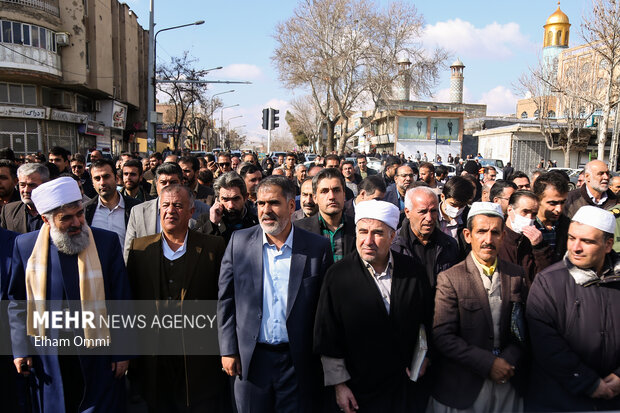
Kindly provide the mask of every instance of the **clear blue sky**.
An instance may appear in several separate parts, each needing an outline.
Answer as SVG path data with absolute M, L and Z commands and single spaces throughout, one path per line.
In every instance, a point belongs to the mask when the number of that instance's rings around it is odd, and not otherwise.
M 161 33 L 158 37 L 157 60 L 168 60 L 186 50 L 199 59 L 199 66 L 204 69 L 221 66 L 225 69 L 212 72 L 208 78 L 215 80 L 249 80 L 253 85 L 212 85 L 211 94 L 235 88 L 235 93 L 223 95 L 225 105 L 240 104 L 237 108 L 225 109 L 224 120 L 240 115 L 244 116 L 231 121 L 231 127 L 246 125 L 243 129 L 249 137 L 258 138 L 267 134 L 260 128 L 261 108 L 269 106 L 281 109 L 281 125 L 287 102 L 293 98 L 295 92 L 282 88 L 270 60 L 275 44 L 272 37 L 276 24 L 289 18 L 297 5 L 295 0 L 232 0 L 224 1 L 202 0 L 155 0 L 155 14 L 156 30 L 203 19 L 206 24 Z M 458 56 L 465 64 L 465 101 L 469 103 L 487 103 L 489 114 L 514 114 L 516 97 L 513 86 L 520 75 L 536 62 L 542 46 L 543 26 L 548 16 L 556 10 L 558 1 L 538 0 L 504 1 L 457 0 L 422 0 L 414 3 L 427 24 L 425 39 L 429 45 L 434 43 L 449 49 L 453 53 L 448 65 Z M 570 47 L 582 43 L 579 33 L 582 16 L 591 4 L 589 0 L 562 1 L 561 9 L 570 17 L 571 25 Z M 128 0 L 127 2 L 138 17 L 138 21 L 144 28 L 148 28 L 149 0 Z M 434 93 L 436 101 L 446 99 L 449 85 L 449 71 L 447 67 Z M 381 5 L 389 4 L 389 0 L 375 0 Z

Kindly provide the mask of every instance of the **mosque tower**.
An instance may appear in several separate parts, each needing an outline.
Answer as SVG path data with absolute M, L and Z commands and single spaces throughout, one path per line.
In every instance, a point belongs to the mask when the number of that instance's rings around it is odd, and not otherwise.
M 557 76 L 558 64 L 558 57 L 569 45 L 570 24 L 568 16 L 560 10 L 560 2 L 558 2 L 558 7 L 556 11 L 549 16 L 544 26 L 543 53 L 543 61 L 545 76 Z
M 399 68 L 399 72 L 398 79 L 395 85 L 394 90 L 394 96 L 395 100 L 410 101 L 411 77 L 411 62 L 408 58 L 403 56 L 399 59 L 397 63 Z
M 463 104 L 463 86 L 464 80 L 463 71 L 465 66 L 458 58 L 450 67 L 451 71 L 450 90 L 450 103 L 459 104 Z

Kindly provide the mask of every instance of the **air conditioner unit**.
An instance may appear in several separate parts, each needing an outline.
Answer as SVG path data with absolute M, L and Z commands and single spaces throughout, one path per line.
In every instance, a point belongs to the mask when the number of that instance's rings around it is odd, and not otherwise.
M 101 110 L 101 102 L 99 101 L 95 101 L 94 104 L 94 111 L 96 112 L 100 112 Z
M 69 40 L 70 34 L 66 32 L 58 32 L 60 33 L 56 33 L 56 42 L 57 46 L 63 47 L 69 45 Z
M 67 92 L 54 92 L 51 97 L 51 107 L 61 109 L 73 109 L 72 98 L 72 94 Z

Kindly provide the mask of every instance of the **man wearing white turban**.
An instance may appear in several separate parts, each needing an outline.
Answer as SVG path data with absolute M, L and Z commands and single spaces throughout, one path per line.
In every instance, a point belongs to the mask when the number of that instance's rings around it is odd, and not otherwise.
M 580 208 L 574 215 L 568 230 L 567 252 L 562 260 L 539 273 L 532 284 L 526 307 L 526 318 L 528 322 L 534 359 L 526 399 L 526 408 L 530 411 L 577 411 L 620 410 L 620 257 L 612 250 L 615 219 L 612 213 L 594 206 L 587 205 Z
M 95 305 L 106 300 L 130 300 L 129 283 L 117 235 L 110 231 L 87 227 L 85 221 L 82 196 L 76 181 L 67 176 L 43 184 L 32 191 L 31 197 L 45 224 L 40 230 L 16 237 L 12 262 L 11 277 L 8 290 L 9 314 L 14 361 L 18 373 L 31 376 L 30 404 L 35 412 L 65 412 L 124 411 L 124 374 L 128 365 L 127 357 L 108 355 L 85 355 L 88 349 L 74 349 L 60 355 L 61 349 L 53 343 L 84 342 L 103 343 L 110 334 L 108 329 L 86 324 L 81 328 L 61 330 L 38 325 L 33 319 L 35 311 L 60 309 L 56 303 L 66 300 L 81 303 L 81 310 L 94 312 L 95 321 L 106 315 L 105 306 Z M 42 337 L 50 341 L 51 345 L 41 345 Z M 19 305 L 22 301 L 27 301 L 27 306 Z M 84 340 L 75 340 L 78 336 Z
M 414 363 L 413 375 L 416 379 L 424 374 L 427 363 L 423 352 L 413 354 L 421 334 L 426 336 L 426 327 L 430 327 L 432 316 L 432 295 L 425 270 L 412 258 L 389 249 L 399 221 L 399 208 L 388 202 L 372 200 L 357 204 L 355 211 L 356 233 L 356 250 L 348 255 L 328 269 L 321 291 L 315 324 L 314 339 L 315 352 L 321 355 L 324 373 L 324 385 L 330 388 L 330 398 L 325 410 L 352 412 L 358 409 L 365 412 L 398 412 L 422 410 L 425 397 L 417 384 L 409 379 L 410 369 Z

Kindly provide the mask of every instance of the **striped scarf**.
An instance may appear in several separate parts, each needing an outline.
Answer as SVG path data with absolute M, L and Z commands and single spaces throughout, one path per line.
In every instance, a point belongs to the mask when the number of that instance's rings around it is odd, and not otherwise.
M 45 309 L 45 304 L 47 289 L 47 270 L 49 250 L 50 226 L 46 222 L 40 230 L 31 255 L 28 260 L 26 268 L 27 321 L 27 335 L 45 337 L 45 327 L 40 324 L 36 330 L 34 324 L 34 312 L 44 315 Z M 89 241 L 88 247 L 79 253 L 77 257 L 81 306 L 83 312 L 92 312 L 95 316 L 94 321 L 96 325 L 100 317 L 107 318 L 103 277 L 98 254 L 91 229 L 87 226 Z M 85 324 L 84 333 L 86 347 L 92 347 L 96 339 L 106 339 L 109 335 L 109 330 L 105 325 L 100 328 L 91 328 Z

